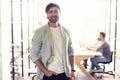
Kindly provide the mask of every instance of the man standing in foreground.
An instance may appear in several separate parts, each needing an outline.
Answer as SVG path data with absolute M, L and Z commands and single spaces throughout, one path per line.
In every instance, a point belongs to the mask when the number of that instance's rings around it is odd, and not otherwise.
M 59 5 L 58 5 L 54 3 L 49 3 L 46 7 L 46 12 L 48 20 L 49 20 L 47 24 L 40 28 L 36 30 L 32 40 L 31 57 L 32 61 L 36 64 L 38 68 L 37 71 L 37 76 L 39 79 L 46 80 L 70 80 L 70 78 L 74 78 L 74 80 L 75 80 L 75 78 L 74 71 L 75 73 L 74 66 L 74 56 L 73 51 L 72 44 L 69 32 L 60 24 L 58 22 L 60 14 L 60 9 Z M 71 69 L 69 71 L 69 65 Z

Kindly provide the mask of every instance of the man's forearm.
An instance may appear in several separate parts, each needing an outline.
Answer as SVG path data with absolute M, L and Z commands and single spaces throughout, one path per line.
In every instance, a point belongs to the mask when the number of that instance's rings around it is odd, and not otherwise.
M 44 65 L 40 59 L 39 59 L 34 62 L 39 69 L 44 73 L 48 72 L 47 71 L 46 67 Z
M 69 56 L 70 66 L 71 66 L 71 70 L 74 70 L 74 56 Z

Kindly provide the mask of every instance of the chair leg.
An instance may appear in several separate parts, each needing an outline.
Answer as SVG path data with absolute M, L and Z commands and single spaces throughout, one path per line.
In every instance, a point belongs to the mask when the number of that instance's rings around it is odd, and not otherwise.
M 96 75 L 97 72 L 94 72 L 90 73 L 93 77 L 98 79 L 102 79 L 103 75 Z M 98 71 L 98 73 L 99 73 L 99 72 Z
M 114 77 L 115 77 L 115 73 L 114 75 L 113 71 L 108 71 L 106 72 L 94 72 L 94 74 L 97 73 L 101 73 L 111 75 Z M 103 74 L 101 77 L 102 79 Z
M 115 77 L 115 73 L 114 75 L 113 71 L 108 71 L 106 72 L 102 72 L 106 74 L 113 75 L 113 77 Z
M 115 77 L 115 73 L 114 75 L 113 71 L 105 71 L 105 63 L 103 66 L 103 72 L 99 72 L 102 73 L 112 75 L 114 77 Z
M 32 78 L 32 80 L 35 80 L 33 79 L 37 76 L 35 74 Z
M 105 73 L 105 65 L 103 65 L 103 70 Z

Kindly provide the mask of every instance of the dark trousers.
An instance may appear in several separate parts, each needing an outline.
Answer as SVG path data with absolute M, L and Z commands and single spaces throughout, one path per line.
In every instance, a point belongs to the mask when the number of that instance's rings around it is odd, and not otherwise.
M 71 79 L 67 77 L 65 73 L 61 73 L 61 74 L 49 76 L 49 77 L 44 75 L 43 80 L 69 80 Z
M 85 59 L 83 63 L 84 68 L 88 69 L 87 68 L 87 61 L 89 60 Z

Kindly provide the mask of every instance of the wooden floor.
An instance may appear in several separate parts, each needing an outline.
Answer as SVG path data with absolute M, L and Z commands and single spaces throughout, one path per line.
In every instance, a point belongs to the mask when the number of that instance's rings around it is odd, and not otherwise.
M 97 80 L 117 80 L 113 78 L 106 76 L 108 77 L 104 77 L 101 79 L 94 79 Z M 32 80 L 32 78 L 30 77 L 28 77 L 23 80 Z M 82 79 L 78 79 L 76 80 L 80 80 Z M 81 80 L 85 80 L 87 79 L 83 79 Z
M 119 79 L 115 79 L 113 76 L 109 75 L 103 75 L 103 77 L 101 79 L 95 78 L 95 80 L 117 80 Z M 87 77 L 80 72 L 76 75 L 77 79 L 78 80 L 89 80 Z M 29 77 L 21 78 L 20 77 L 18 78 L 17 76 L 15 80 L 32 80 L 32 75 Z M 12 79 L 11 78 L 11 80 L 12 80 Z
M 95 80 L 118 80 L 116 79 L 112 76 L 108 75 L 104 75 L 102 78 L 102 79 L 95 78 Z
M 86 76 L 87 76 L 80 71 L 80 69 L 77 66 L 75 66 L 75 70 L 76 70 L 76 78 L 77 78 L 77 80 L 89 80 Z M 16 77 L 16 79 L 15 80 L 32 80 L 32 77 L 33 75 L 31 75 L 28 77 L 28 75 L 27 75 L 28 73 L 26 72 L 31 71 L 27 69 L 27 67 L 24 68 L 24 71 L 25 71 L 25 77 L 24 78 Z M 99 79 L 94 77 L 95 78 L 95 80 L 119 80 L 120 79 L 114 78 L 113 76 L 110 75 L 103 75 L 102 79 Z M 34 67 L 35 65 L 32 64 L 31 62 L 31 69 L 33 69 L 33 71 L 36 71 L 36 68 Z M 27 60 L 26 60 L 26 64 L 27 64 Z M 25 65 L 25 66 L 28 66 L 28 65 Z M 111 69 L 112 67 L 110 67 Z M 27 58 L 26 58 L 27 59 Z M 25 62 L 25 61 L 24 61 Z M 111 70 L 112 70 L 112 69 Z M 12 79 L 11 80 L 12 80 Z
M 106 75 L 101 74 L 104 76 L 102 78 L 98 78 L 98 76 L 97 75 L 100 75 L 98 74 L 96 75 L 96 76 L 94 76 L 94 78 L 95 80 L 118 80 L 114 78 L 113 76 L 109 75 L 106 74 Z M 76 76 L 77 77 L 77 80 L 90 80 L 82 72 L 79 72 Z M 96 76 L 97 76 L 97 77 Z
M 105 77 L 101 79 L 94 79 L 97 80 L 116 80 L 116 79 L 108 77 Z M 31 77 L 28 77 L 24 78 L 24 80 L 32 80 L 32 78 Z M 77 80 L 81 80 L 81 79 L 77 79 Z M 84 79 L 82 79 L 82 80 L 86 80 Z

